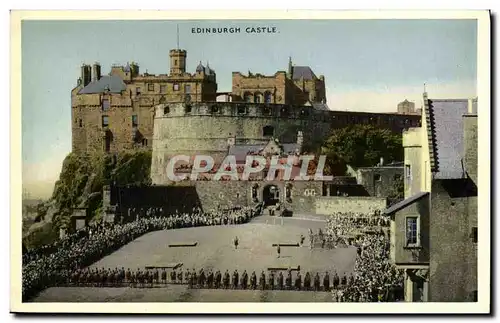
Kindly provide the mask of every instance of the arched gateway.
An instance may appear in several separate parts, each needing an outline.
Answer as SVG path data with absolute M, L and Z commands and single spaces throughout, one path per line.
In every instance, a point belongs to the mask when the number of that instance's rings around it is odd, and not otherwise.
M 280 191 L 278 186 L 274 185 L 271 184 L 264 187 L 263 192 L 263 197 L 264 207 L 277 205 L 280 201 Z

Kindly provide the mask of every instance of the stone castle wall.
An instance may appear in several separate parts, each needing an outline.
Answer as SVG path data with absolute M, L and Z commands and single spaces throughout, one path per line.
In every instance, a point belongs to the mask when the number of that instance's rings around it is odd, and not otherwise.
M 226 156 L 229 148 L 228 138 L 236 137 L 236 144 L 266 144 L 271 136 L 264 136 L 263 130 L 267 125 L 274 128 L 274 137 L 279 139 L 283 143 L 296 143 L 298 131 L 302 131 L 304 136 L 304 142 L 326 137 L 330 128 L 328 121 L 328 113 L 318 112 L 309 107 L 301 108 L 283 105 L 245 104 L 226 103 L 198 104 L 188 105 L 180 103 L 160 105 L 156 107 L 153 141 L 153 156 L 151 172 L 153 183 L 159 185 L 167 184 L 166 171 L 166 164 L 171 156 L 180 154 L 191 156 L 198 154 L 207 154 L 219 161 Z
M 369 197 L 363 197 L 359 196 L 353 197 L 344 197 L 330 196 L 328 197 L 320 197 L 316 199 L 315 208 L 317 214 L 322 214 L 326 215 L 335 213 L 336 212 L 349 212 L 370 213 L 376 210 L 384 210 L 387 206 L 387 198 Z

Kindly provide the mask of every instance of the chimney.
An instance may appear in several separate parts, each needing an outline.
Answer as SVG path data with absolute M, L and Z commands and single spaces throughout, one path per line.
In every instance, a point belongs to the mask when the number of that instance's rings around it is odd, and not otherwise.
M 101 77 L 101 68 L 100 64 L 96 62 L 96 63 L 93 64 L 92 76 L 92 80 L 93 82 L 98 81 Z
M 382 157 L 380 157 L 380 164 L 378 165 L 383 166 L 384 164 L 384 158 Z
M 468 114 L 475 114 L 473 107 L 473 99 L 471 98 L 469 99 L 468 100 Z

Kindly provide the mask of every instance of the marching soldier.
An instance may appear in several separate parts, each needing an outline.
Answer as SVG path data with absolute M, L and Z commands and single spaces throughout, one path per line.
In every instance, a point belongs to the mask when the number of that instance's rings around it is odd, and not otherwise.
M 167 280 L 167 273 L 165 269 L 163 269 L 161 274 L 161 278 L 162 284 L 166 284 Z M 171 283 L 175 283 L 175 271 L 172 272 L 174 273 L 170 274 L 173 276 L 172 279 Z
M 198 276 L 194 268 L 193 269 L 191 275 L 191 286 L 193 287 L 197 287 L 198 280 Z
M 292 277 L 290 269 L 287 274 L 286 281 L 286 287 L 289 291 L 291 289 L 292 281 Z
M 311 279 L 310 274 L 309 272 L 306 272 L 306 274 L 304 278 L 304 289 L 306 290 L 310 290 Z
M 203 269 L 200 270 L 199 281 L 199 286 L 200 288 L 204 288 L 205 286 L 206 280 L 206 276 Z
M 274 272 L 270 271 L 272 272 L 270 273 L 268 283 L 271 290 L 275 289 L 274 288 Z
M 209 289 L 213 288 L 214 276 L 213 272 L 212 271 L 211 269 L 209 272 L 209 274 L 207 280 L 207 284 Z
M 239 275 L 236 269 L 233 274 L 233 288 L 236 289 L 238 288 L 238 283 Z
M 314 287 L 315 291 L 319 291 L 320 287 L 320 278 L 318 272 L 316 272 L 316 274 L 314 278 Z
M 250 281 L 251 287 L 251 288 L 255 290 L 256 289 L 257 281 L 256 275 L 254 270 L 251 275 Z
M 278 277 L 278 287 L 280 290 L 283 289 L 283 282 L 284 278 L 282 273 L 280 270 Z
M 248 277 L 248 275 L 245 269 L 244 271 L 241 278 L 241 282 L 240 284 L 242 289 L 247 289 Z
M 330 278 L 328 272 L 325 272 L 325 275 L 323 281 L 323 286 L 325 291 L 329 291 L 330 289 Z
M 354 284 L 354 277 L 351 273 L 349 279 L 349 284 L 352 285 Z
M 176 271 L 174 270 L 172 270 L 171 274 L 170 272 L 170 277 L 171 283 L 175 283 L 176 281 Z M 163 279 L 163 275 L 167 273 L 165 272 L 167 271 L 163 270 L 162 275 L 162 280 L 166 280 L 167 279 Z
M 302 285 L 302 280 L 300 272 L 299 273 L 298 271 L 297 276 L 295 280 L 295 288 L 296 290 L 300 290 Z
M 178 276 L 178 280 L 181 285 L 183 282 L 183 272 L 181 269 Z M 187 275 L 186 276 L 187 278 Z
M 219 289 L 221 285 L 221 281 L 222 277 L 220 272 L 218 269 L 215 275 L 215 288 L 218 289 Z
M 259 279 L 259 283 L 261 290 L 264 290 L 266 285 L 266 281 L 264 271 L 261 271 L 261 274 Z
M 234 243 L 235 249 L 239 249 L 238 248 L 239 241 L 237 235 L 234 240 Z
M 334 273 L 333 282 L 333 287 L 334 289 L 338 289 L 340 283 L 340 279 L 336 272 Z
M 345 272 L 341 279 L 341 282 L 343 286 L 347 286 L 347 279 L 346 274 Z
M 226 271 L 224 275 L 224 288 L 227 289 L 229 288 L 230 280 L 230 275 L 227 269 L 226 270 Z
M 302 248 L 305 238 L 303 234 L 301 234 L 300 237 L 300 245 Z

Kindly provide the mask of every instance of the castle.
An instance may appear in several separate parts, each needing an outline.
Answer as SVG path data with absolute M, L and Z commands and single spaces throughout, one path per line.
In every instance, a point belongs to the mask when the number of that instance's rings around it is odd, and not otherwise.
M 81 68 L 81 75 L 71 93 L 72 111 L 72 151 L 76 153 L 102 151 L 111 153 L 131 149 L 152 149 L 155 139 L 158 157 L 175 153 L 208 152 L 224 156 L 230 144 L 263 144 L 273 137 L 283 142 L 295 142 L 298 131 L 304 131 L 304 141 L 321 140 L 332 129 L 355 123 L 375 124 L 399 132 L 410 127 L 419 126 L 420 115 L 407 115 L 395 113 L 375 113 L 332 111 L 327 107 L 324 75 L 317 77 L 309 66 L 294 66 L 290 58 L 287 71 L 279 71 L 270 76 L 249 73 L 245 76 L 239 72 L 232 72 L 232 92 L 218 92 L 216 74 L 209 64 L 199 63 L 194 73 L 186 72 L 187 51 L 173 48 L 170 52 L 170 74 L 154 75 L 140 72 L 138 63 L 128 63 L 124 66 L 112 66 L 109 75 L 102 75 L 100 63 L 96 63 L 92 66 L 84 64 Z M 225 96 L 225 102 L 219 101 L 220 96 Z

